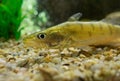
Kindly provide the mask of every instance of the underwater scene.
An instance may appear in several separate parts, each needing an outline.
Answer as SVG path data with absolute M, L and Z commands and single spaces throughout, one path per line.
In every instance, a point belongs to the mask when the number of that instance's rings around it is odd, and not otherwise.
M 0 81 L 120 81 L 120 4 L 120 0 L 0 0 Z

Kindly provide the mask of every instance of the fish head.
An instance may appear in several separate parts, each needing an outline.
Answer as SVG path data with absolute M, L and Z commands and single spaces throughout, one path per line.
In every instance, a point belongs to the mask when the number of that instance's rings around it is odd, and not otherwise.
M 62 44 L 63 40 L 64 42 L 65 37 L 66 36 L 62 34 L 62 32 L 56 29 L 49 28 L 43 31 L 37 32 L 28 36 L 23 39 L 23 41 L 26 47 L 27 46 L 35 48 L 59 48 Z

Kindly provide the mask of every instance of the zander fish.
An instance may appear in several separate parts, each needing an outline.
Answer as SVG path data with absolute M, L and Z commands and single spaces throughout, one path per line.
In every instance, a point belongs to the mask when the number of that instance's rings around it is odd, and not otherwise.
M 120 37 L 120 27 L 119 25 L 109 24 L 111 23 L 106 23 L 102 21 L 93 21 L 89 22 L 75 21 L 68 21 L 66 22 L 65 22 L 61 24 L 54 26 L 42 31 L 34 33 L 28 36 L 23 40 L 25 45 L 28 46 L 34 47 L 37 48 L 62 48 L 75 47 L 79 47 L 93 45 L 108 45 L 113 43 L 115 42 L 119 42 L 117 41 Z

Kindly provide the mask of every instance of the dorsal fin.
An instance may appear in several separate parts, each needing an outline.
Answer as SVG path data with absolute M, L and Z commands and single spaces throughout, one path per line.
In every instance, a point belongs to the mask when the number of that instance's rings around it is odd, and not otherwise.
M 79 12 L 79 13 L 74 14 L 70 17 L 69 17 L 68 21 L 77 21 L 82 17 L 82 13 Z
M 116 25 L 120 25 L 120 11 L 119 12 L 115 12 L 108 14 L 104 19 L 100 20 L 107 23 L 110 23 Z

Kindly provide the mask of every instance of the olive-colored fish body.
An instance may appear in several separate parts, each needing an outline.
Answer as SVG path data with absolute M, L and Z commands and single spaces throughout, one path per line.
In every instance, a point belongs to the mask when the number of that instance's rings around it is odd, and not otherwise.
M 24 41 L 25 45 L 39 48 L 61 48 L 74 47 L 78 47 L 90 45 L 106 45 L 111 43 L 115 41 L 119 38 L 120 38 L 120 26 L 116 25 L 114 25 L 102 22 L 85 22 L 75 21 L 73 22 L 66 22 L 52 27 L 42 31 L 34 33 L 35 34 L 32 34 L 24 39 Z

